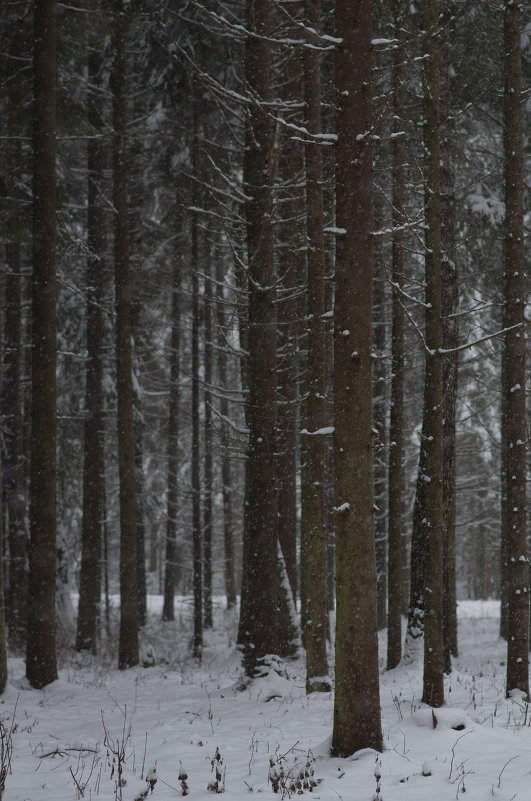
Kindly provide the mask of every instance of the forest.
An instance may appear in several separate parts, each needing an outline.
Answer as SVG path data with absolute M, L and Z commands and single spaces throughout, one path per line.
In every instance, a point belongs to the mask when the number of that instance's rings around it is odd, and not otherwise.
M 370 782 L 358 798 L 422 798 L 413 778 L 437 775 L 432 752 L 391 791 L 382 787 L 382 760 L 389 751 L 407 761 L 406 728 L 416 753 L 427 746 L 414 726 L 448 737 L 437 801 L 469 790 L 467 759 L 456 763 L 457 731 L 487 724 L 521 735 L 529 748 L 529 8 L 519 0 L 1 0 L 0 275 L 0 799 L 141 798 L 189 793 L 183 765 L 171 781 L 158 781 L 135 739 L 132 688 L 164 705 L 161 676 L 174 682 L 175 708 L 188 710 L 206 692 L 209 705 L 188 721 L 212 744 L 203 791 L 225 792 L 224 742 L 215 740 L 214 697 L 240 709 L 235 729 L 261 714 L 258 703 L 290 699 L 277 725 L 284 743 L 234 734 L 239 775 L 250 777 L 262 747 L 268 791 L 341 799 L 338 779 L 356 796 L 363 755 L 370 754 Z M 99 726 L 102 745 L 57 745 L 50 751 L 31 731 L 40 705 L 54 707 L 77 694 Z M 487 793 L 506 801 L 527 792 L 501 761 Z M 65 769 L 17 786 L 19 775 L 37 770 L 27 765 L 64 756 Z M 121 721 L 114 736 L 96 692 L 106 686 Z M 391 699 L 405 743 L 398 745 L 387 709 Z M 254 790 L 243 778 L 232 796 Z M 517 747 L 491 742 L 494 755 Z M 486 756 L 486 739 L 470 753 Z

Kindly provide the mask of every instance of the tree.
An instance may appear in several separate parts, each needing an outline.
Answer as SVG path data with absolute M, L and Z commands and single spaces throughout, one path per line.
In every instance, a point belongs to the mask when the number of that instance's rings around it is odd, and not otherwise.
M 26 660 L 26 677 L 34 688 L 42 688 L 57 678 L 55 635 L 56 547 L 56 338 L 56 181 L 55 168 L 56 144 L 56 0 L 36 0 L 34 10 L 34 41 L 33 64 L 34 95 L 33 116 L 33 267 L 32 290 L 32 363 L 29 585 Z
M 165 622 L 174 620 L 174 598 L 176 581 L 178 576 L 177 545 L 178 478 L 179 406 L 180 339 L 180 263 L 175 259 L 173 270 L 170 355 L 170 372 L 168 418 L 167 471 L 167 516 L 166 525 L 164 594 L 162 618 Z
M 505 546 L 507 593 L 507 674 L 506 689 L 508 694 L 515 689 L 521 690 L 529 699 L 529 566 L 527 557 L 526 526 L 526 475 L 525 342 L 525 277 L 524 254 L 523 103 L 522 57 L 521 53 L 522 7 L 520 3 L 507 0 L 504 4 L 504 142 L 505 176 L 505 230 L 504 253 L 505 291 L 505 326 L 503 391 L 504 457 L 506 498 L 505 509 Z
M 22 336 L 24 283 L 22 276 L 22 193 L 14 180 L 6 194 L 15 200 L 6 220 L 5 259 L 6 266 L 3 369 L 2 382 L 2 421 L 4 453 L 4 506 L 6 514 L 6 539 L 8 546 L 8 583 L 6 597 L 10 646 L 15 653 L 22 653 L 26 645 L 28 568 L 27 561 L 26 498 L 25 464 L 23 442 L 24 427 L 23 412 L 23 391 L 24 351 Z M 8 137 L 14 137 L 7 147 L 6 163 L 12 176 L 16 176 L 23 164 L 21 136 L 24 130 L 22 104 L 25 89 L 20 80 L 10 79 L 6 113 Z M 21 19 L 15 19 L 10 21 L 15 32 L 7 60 L 8 73 L 13 79 L 22 50 L 21 43 L 27 33 Z
M 113 97 L 113 139 L 114 265 L 116 323 L 116 367 L 118 410 L 118 455 L 120 511 L 120 628 L 118 665 L 121 670 L 138 664 L 138 621 L 135 460 L 133 408 L 131 294 L 129 255 L 128 202 L 126 56 L 125 35 L 128 21 L 123 0 L 114 0 L 113 43 L 114 57 L 111 74 L 111 86 Z
M 213 628 L 213 616 L 212 579 L 213 575 L 212 554 L 213 520 L 213 433 L 211 388 L 212 384 L 212 300 L 209 296 L 210 292 L 210 283 L 208 275 L 205 280 L 203 313 L 204 321 L 204 453 L 204 482 L 203 543 L 204 553 L 203 557 L 204 565 L 204 594 L 203 599 L 205 628 Z
M 425 175 L 425 376 L 421 450 L 423 454 L 422 471 L 418 479 L 423 485 L 423 516 L 420 522 L 426 547 L 426 564 L 423 577 L 424 621 L 424 647 L 423 702 L 436 707 L 444 704 L 443 657 L 443 535 L 444 521 L 443 498 L 443 369 L 441 349 L 443 344 L 442 313 L 441 223 L 442 219 L 439 125 L 440 119 L 440 77 L 438 0 L 426 0 L 422 5 L 422 19 L 424 52 L 430 57 L 423 61 L 423 88 Z
M 277 595 L 277 507 L 275 487 L 276 399 L 276 325 L 272 219 L 273 139 L 272 120 L 265 105 L 270 99 L 271 46 L 269 41 L 271 4 L 268 0 L 247 0 L 247 28 L 249 32 L 245 41 L 245 79 L 248 101 L 246 108 L 243 174 L 245 202 L 248 284 L 247 374 L 249 391 L 247 410 L 249 437 L 246 478 L 245 501 L 247 519 L 243 569 L 246 574 L 242 591 L 241 628 L 244 633 L 244 663 L 247 676 L 254 676 L 265 656 L 277 652 L 278 642 Z
M 394 136 L 392 147 L 393 156 L 392 179 L 393 232 L 392 247 L 392 363 L 388 485 L 388 611 L 387 668 L 391 669 L 397 666 L 401 660 L 402 642 L 401 620 L 402 600 L 403 473 L 404 444 L 403 439 L 404 415 L 404 314 L 402 292 L 405 264 L 403 242 L 404 237 L 403 226 L 405 219 L 405 136 Z M 405 88 L 403 63 L 404 57 L 403 44 L 395 48 L 393 58 L 393 100 L 394 134 L 402 133 Z M 394 0 L 394 22 L 395 38 L 400 42 L 402 38 L 403 15 L 404 5 L 403 0 Z
M 306 177 L 306 232 L 308 245 L 307 268 L 307 373 L 306 430 L 304 440 L 304 466 L 301 485 L 301 575 L 303 611 L 304 641 L 306 652 L 306 692 L 330 691 L 326 647 L 328 624 L 326 573 L 323 567 L 326 563 L 325 471 L 326 451 L 326 385 L 325 294 L 324 217 L 322 185 L 321 141 L 321 92 L 319 35 L 304 50 L 304 88 L 306 129 L 304 152 Z M 308 30 L 319 32 L 320 27 L 321 0 L 308 0 L 305 4 L 305 22 Z
M 445 0 L 442 6 L 441 22 L 443 26 L 440 63 L 441 69 L 441 105 L 440 112 L 441 146 L 441 201 L 442 205 L 441 236 L 441 255 L 443 310 L 443 347 L 446 352 L 443 363 L 443 514 L 444 518 L 443 613 L 444 668 L 447 673 L 451 671 L 451 656 L 457 656 L 456 558 L 456 499 L 455 494 L 456 472 L 456 413 L 458 384 L 459 292 L 455 230 L 456 212 L 454 161 L 453 149 L 455 132 L 454 117 L 451 104 L 452 96 L 452 51 L 450 42 L 455 38 L 455 3 L 451 0 Z
M 87 343 L 86 385 L 85 394 L 86 416 L 84 428 L 82 547 L 76 646 L 77 650 L 89 650 L 96 654 L 101 598 L 103 511 L 104 488 L 103 407 L 103 323 L 102 304 L 104 291 L 105 217 L 103 193 L 103 175 L 106 162 L 105 144 L 100 135 L 103 130 L 100 95 L 103 66 L 100 41 L 92 36 L 89 42 L 87 116 L 93 135 L 87 145 L 88 206 L 87 217 L 87 287 L 86 291 Z
M 383 747 L 380 714 L 376 604 L 376 575 L 373 516 L 372 439 L 372 374 L 371 355 L 372 333 L 372 56 L 371 52 L 372 2 L 364 0 L 354 4 L 347 0 L 338 0 L 336 4 L 336 36 L 341 39 L 336 51 L 337 144 L 336 149 L 336 223 L 337 244 L 335 280 L 334 353 L 336 558 L 336 684 L 332 746 L 332 756 L 345 757 L 361 748 L 370 747 L 380 751 Z
M 201 481 L 200 458 L 200 404 L 199 347 L 200 325 L 199 292 L 199 238 L 197 214 L 193 215 L 191 226 L 192 312 L 192 395 L 191 404 L 192 426 L 191 481 L 192 503 L 193 586 L 194 609 L 193 646 L 193 654 L 196 659 L 201 660 L 203 641 L 203 556 L 201 522 Z M 194 207 L 197 207 L 197 182 L 199 178 L 198 152 L 199 148 L 198 138 L 199 132 L 197 113 L 197 95 L 193 84 L 192 91 L 192 107 L 194 140 L 192 146 L 193 189 L 192 194 Z
M 0 694 L 3 693 L 7 682 L 7 648 L 5 619 L 4 596 L 4 566 L 3 549 L 0 549 Z M 0 464 L 0 541 L 3 542 L 4 508 L 3 504 L 2 477 L 1 461 Z
M 233 507 L 233 472 L 231 468 L 227 427 L 229 416 L 229 404 L 224 390 L 228 387 L 226 350 L 227 344 L 227 336 L 224 305 L 223 272 L 223 265 L 221 259 L 216 259 L 216 313 L 218 336 L 217 348 L 218 358 L 218 376 L 221 393 L 220 398 L 220 414 L 222 419 L 221 438 L 221 471 L 223 506 L 224 558 L 224 569 L 225 589 L 228 609 L 233 608 L 237 602 L 235 575 Z

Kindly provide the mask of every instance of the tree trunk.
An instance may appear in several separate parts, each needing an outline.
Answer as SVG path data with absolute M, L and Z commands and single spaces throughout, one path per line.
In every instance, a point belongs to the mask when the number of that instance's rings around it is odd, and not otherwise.
M 31 424 L 30 533 L 28 619 L 26 661 L 27 678 L 33 687 L 42 688 L 57 678 L 55 626 L 56 554 L 56 336 L 56 187 L 55 164 L 56 136 L 56 0 L 36 0 L 34 8 L 34 62 L 33 197 L 33 296 L 32 305 L 33 327 Z
M 336 50 L 336 96 L 337 110 L 336 183 L 337 252 L 336 257 L 334 333 L 336 564 L 337 621 L 336 626 L 336 684 L 332 746 L 332 756 L 345 757 L 362 748 L 371 747 L 379 751 L 383 748 L 380 714 L 376 604 L 376 576 L 373 513 L 372 428 L 372 277 L 373 273 L 372 230 L 372 58 L 371 50 L 372 2 L 365 0 L 354 4 L 349 0 L 336 0 L 336 35 L 343 40 Z
M 302 475 L 301 498 L 301 582 L 304 588 L 304 642 L 306 650 L 306 692 L 330 691 L 326 645 L 328 622 L 326 571 L 323 567 L 326 563 L 325 477 L 326 443 L 324 432 L 326 425 L 326 388 L 325 291 L 324 222 L 321 151 L 320 140 L 312 141 L 307 135 L 304 148 L 306 174 L 307 266 L 308 271 L 307 292 L 307 381 L 306 428 L 304 454 L 305 468 Z M 320 51 L 307 46 L 304 51 L 304 84 L 306 127 L 310 134 L 319 135 L 321 131 L 321 102 Z M 305 22 L 308 29 L 318 32 L 320 28 L 321 0 L 305 0 Z
M 405 265 L 402 226 L 405 220 L 405 172 L 406 152 L 404 136 L 396 136 L 393 141 L 392 149 L 393 163 L 392 171 L 393 193 L 392 199 L 393 213 L 392 264 L 392 362 L 388 484 L 388 616 L 387 669 L 392 669 L 400 663 L 402 650 L 402 630 L 401 623 L 402 603 L 403 471 L 404 445 L 403 433 L 404 421 L 404 312 L 401 292 L 404 282 L 404 271 Z M 394 134 L 402 131 L 404 115 L 404 72 L 403 67 L 404 53 L 403 46 L 399 45 L 394 51 L 393 62 L 393 98 Z M 403 0 L 394 0 L 394 22 L 395 38 L 401 42 L 404 4 Z
M 506 498 L 505 542 L 507 595 L 507 665 L 506 688 L 507 694 L 516 689 L 521 690 L 529 699 L 529 570 L 526 537 L 526 455 L 525 360 L 526 354 L 525 321 L 524 208 L 523 145 L 523 88 L 521 43 L 522 25 L 522 7 L 520 3 L 506 0 L 504 8 L 504 127 L 505 185 L 505 231 L 504 254 L 505 286 L 505 329 L 505 346 L 503 398 L 505 437 L 505 451 L 504 455 Z
M 169 397 L 167 462 L 168 466 L 167 491 L 167 512 L 165 556 L 164 596 L 162 617 L 163 621 L 174 621 L 174 598 L 176 582 L 178 578 L 177 543 L 178 480 L 179 402 L 180 344 L 180 275 L 179 262 L 175 260 L 173 272 L 170 360 L 170 376 Z
M 443 349 L 450 350 L 457 348 L 459 333 L 459 293 L 455 238 L 455 201 L 453 159 L 452 151 L 454 127 L 451 105 L 451 50 L 450 43 L 453 39 L 455 5 L 453 0 L 445 0 L 443 8 L 446 34 L 441 50 L 441 176 L 442 198 L 442 265 L 443 323 Z M 444 669 L 447 674 L 451 669 L 451 656 L 457 656 L 456 548 L 455 450 L 456 442 L 456 409 L 458 382 L 458 353 L 445 353 L 443 364 L 443 449 L 444 556 L 443 623 L 444 657 Z
M 374 491 L 375 513 L 374 517 L 375 535 L 375 547 L 377 578 L 377 618 L 379 631 L 387 626 L 387 526 L 386 503 L 387 478 L 386 459 L 386 410 L 387 406 L 386 395 L 387 378 L 386 351 L 386 308 L 385 287 L 386 281 L 384 255 L 379 251 L 377 239 L 374 261 L 373 294 L 373 352 L 375 356 L 373 374 L 373 405 Z M 375 228 L 379 230 L 382 226 L 383 218 L 381 193 L 375 206 Z
M 222 418 L 221 429 L 221 467 L 223 510 L 224 554 L 224 567 L 225 589 L 228 609 L 233 608 L 237 602 L 235 575 L 233 517 L 233 498 L 232 475 L 229 447 L 229 439 L 226 420 L 229 420 L 229 404 L 224 392 L 228 387 L 226 348 L 226 326 L 224 309 L 223 274 L 222 260 L 218 258 L 216 262 L 216 311 L 218 334 L 218 375 L 220 390 L 220 414 Z
M 304 165 L 302 147 L 287 131 L 281 131 L 280 162 L 279 166 L 281 186 L 280 197 L 282 220 L 279 226 L 280 234 L 277 246 L 280 287 L 278 294 L 278 354 L 277 377 L 278 385 L 276 478 L 278 505 L 278 535 L 293 595 L 296 599 L 298 590 L 297 519 L 297 491 L 296 482 L 298 435 L 296 427 L 299 395 L 297 290 L 304 265 L 303 236 L 301 218 L 303 214 L 301 192 L 299 184 Z M 293 103 L 300 101 L 302 82 L 301 58 L 297 48 L 291 48 L 287 54 L 283 72 L 284 82 L 283 100 Z M 295 36 L 299 33 L 294 24 L 289 30 Z
M 127 122 L 125 34 L 126 14 L 122 0 L 114 0 L 114 58 L 111 75 L 111 87 L 113 95 L 113 178 L 114 222 L 114 256 L 116 323 L 116 358 L 118 417 L 118 450 L 120 517 L 120 626 L 118 668 L 124 669 L 138 664 L 138 615 L 136 501 L 132 362 L 131 290 L 129 256 L 127 134 Z
M 0 548 L 0 695 L 4 692 L 7 682 L 8 675 L 7 662 L 7 648 L 5 619 L 4 596 L 4 563 L 3 548 Z M 4 542 L 4 524 L 5 514 L 4 516 L 2 469 L 0 459 L 0 543 Z
M 104 291 L 103 264 L 105 249 L 105 222 L 103 190 L 103 175 L 106 164 L 104 141 L 97 136 L 104 129 L 101 108 L 101 76 L 103 64 L 100 41 L 92 41 L 88 56 L 88 122 L 95 136 L 87 144 L 88 199 L 87 226 L 87 246 L 89 255 L 87 262 L 86 315 L 87 323 L 87 354 L 85 400 L 86 415 L 84 428 L 83 505 L 81 540 L 82 547 L 76 643 L 76 650 L 89 650 L 96 654 L 101 602 L 104 454 L 103 439 L 103 318 L 101 306 Z
M 194 601 L 193 652 L 194 658 L 201 660 L 203 643 L 203 556 L 201 520 L 200 434 L 200 404 L 199 359 L 200 316 L 199 303 L 199 247 L 197 213 L 192 217 L 191 242 L 192 296 L 192 440 L 191 469 L 192 513 L 193 571 L 193 597 Z M 193 175 L 197 179 L 199 174 L 198 161 L 198 144 L 197 99 L 193 88 L 193 129 L 194 139 L 192 147 L 192 163 Z M 197 185 L 195 180 L 192 191 L 192 204 L 197 207 Z
M 278 643 L 277 603 L 278 599 L 277 508 L 275 485 L 276 401 L 276 345 L 275 276 L 273 256 L 272 216 L 273 139 L 271 117 L 262 104 L 270 99 L 271 46 L 269 40 L 271 4 L 269 0 L 247 0 L 247 25 L 252 34 L 247 36 L 245 46 L 245 79 L 248 95 L 253 100 L 246 109 L 245 144 L 243 171 L 247 233 L 248 277 L 248 373 L 249 392 L 247 412 L 249 439 L 245 497 L 247 521 L 247 542 L 244 548 L 244 566 L 246 592 L 242 599 L 242 620 L 244 624 L 244 667 L 248 676 L 254 677 L 265 655 L 277 653 Z
M 5 289 L 5 339 L 2 390 L 2 408 L 4 423 L 4 453 L 5 465 L 4 482 L 5 492 L 4 501 L 7 523 L 6 537 L 9 549 L 7 603 L 9 636 L 11 649 L 16 655 L 22 655 L 26 643 L 28 575 L 27 558 L 27 538 L 25 520 L 25 494 L 23 435 L 22 393 L 23 350 L 22 343 L 22 298 L 20 224 L 19 216 L 20 210 L 17 206 L 9 215 L 6 226 L 5 260 L 6 266 Z M 15 139 L 8 146 L 8 168 L 14 175 L 22 161 L 20 113 L 21 96 L 16 81 L 12 81 L 12 88 L 9 93 L 7 115 L 7 133 Z M 9 186 L 9 195 L 17 199 L 19 194 L 14 186 Z
M 212 628 L 213 624 L 212 571 L 213 501 L 212 497 L 213 481 L 213 443 L 212 400 L 210 390 L 212 383 L 212 299 L 210 295 L 210 281 L 206 277 L 204 289 L 204 305 L 203 310 L 204 326 L 204 478 L 203 486 L 204 490 L 203 537 L 204 569 L 204 628 Z M 210 263 L 206 268 L 210 271 Z
M 134 414 L 135 475 L 136 509 L 136 545 L 137 549 L 136 560 L 137 586 L 138 616 L 138 623 L 141 628 L 147 621 L 147 584 L 146 580 L 145 529 L 144 498 L 145 493 L 144 484 L 143 445 L 143 432 L 144 424 L 141 407 L 141 399 L 137 398 Z
M 444 524 L 443 501 L 443 370 L 441 350 L 443 342 L 442 317 L 441 225 L 442 219 L 439 129 L 440 113 L 440 80 L 438 0 L 426 0 L 422 5 L 422 25 L 426 33 L 423 52 L 430 56 L 423 61 L 424 140 L 425 156 L 425 254 L 426 290 L 425 335 L 426 339 L 424 401 L 421 450 L 424 455 L 423 472 L 418 479 L 423 483 L 424 513 L 420 523 L 426 545 L 426 566 L 424 574 L 424 651 L 423 702 L 435 708 L 444 704 L 443 626 L 443 532 Z

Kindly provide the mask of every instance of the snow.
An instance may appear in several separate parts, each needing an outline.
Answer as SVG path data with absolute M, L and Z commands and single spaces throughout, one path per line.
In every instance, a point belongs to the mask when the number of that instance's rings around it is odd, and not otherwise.
M 214 781 L 213 764 L 217 747 L 223 763 L 226 798 L 230 801 L 248 800 L 252 791 L 272 800 L 275 796 L 267 779 L 271 769 L 277 778 L 305 773 L 314 777 L 313 799 L 367 801 L 375 796 L 377 781 L 384 801 L 443 801 L 461 797 L 465 789 L 467 801 L 526 801 L 530 796 L 531 717 L 520 691 L 505 699 L 505 644 L 498 638 L 498 603 L 489 601 L 459 603 L 461 653 L 445 683 L 447 706 L 433 711 L 420 703 L 422 674 L 418 663 L 384 672 L 385 633 L 380 633 L 382 715 L 385 749 L 381 756 L 366 748 L 346 759 L 329 758 L 333 711 L 332 693 L 305 694 L 305 667 L 302 660 L 280 664 L 280 671 L 248 683 L 242 680 L 239 655 L 233 645 L 237 619 L 223 610 L 222 598 L 216 598 L 215 629 L 207 634 L 202 667 L 194 663 L 188 655 L 191 615 L 190 599 L 177 599 L 175 624 L 160 624 L 161 597 L 150 596 L 150 621 L 142 634 L 143 646 L 151 645 L 160 660 L 155 667 L 116 671 L 113 648 L 101 659 L 68 651 L 63 653 L 59 679 L 41 691 L 26 688 L 23 660 L 10 658 L 10 681 L 0 703 L 0 718 L 8 731 L 14 714 L 12 769 L 6 779 L 5 801 L 73 801 L 77 798 L 132 801 L 147 789 L 147 779 L 158 779 L 148 799 L 167 801 L 181 796 L 181 776 L 185 774 L 191 800 L 205 801 L 212 796 L 207 786 Z M 117 790 L 111 751 L 125 741 L 124 787 Z

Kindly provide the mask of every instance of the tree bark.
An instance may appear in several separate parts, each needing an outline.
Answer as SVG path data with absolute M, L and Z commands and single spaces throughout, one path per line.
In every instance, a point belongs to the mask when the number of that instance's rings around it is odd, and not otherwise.
M 276 612 L 278 599 L 277 506 L 275 487 L 276 399 L 276 345 L 275 274 L 273 256 L 272 214 L 273 140 L 271 117 L 262 104 L 270 99 L 271 46 L 269 42 L 271 4 L 269 0 L 247 0 L 247 25 L 252 34 L 247 36 L 245 46 L 245 81 L 248 94 L 252 101 L 246 109 L 245 146 L 243 172 L 247 234 L 248 276 L 248 375 L 249 391 L 247 413 L 249 437 L 245 498 L 247 521 L 247 542 L 244 546 L 244 566 L 246 592 L 242 599 L 241 615 L 244 622 L 244 668 L 249 677 L 255 676 L 265 655 L 277 653 L 278 644 L 278 620 Z
M 392 366 L 389 444 L 388 493 L 388 615 L 387 669 L 392 669 L 400 663 L 402 651 L 402 628 L 401 624 L 402 602 L 403 474 L 404 442 L 403 436 L 404 418 L 404 312 L 401 292 L 404 282 L 405 262 L 403 244 L 404 235 L 401 227 L 405 221 L 405 173 L 406 151 L 404 136 L 396 136 L 393 141 L 392 150 L 393 164 L 392 171 L 393 193 L 392 197 L 393 215 L 392 262 Z M 404 50 L 401 44 L 394 49 L 393 64 L 393 99 L 394 133 L 401 133 L 404 119 Z M 395 38 L 401 42 L 404 4 L 403 0 L 394 0 L 394 22 Z
M 7 599 L 7 617 L 10 645 L 13 653 L 22 654 L 26 643 L 28 578 L 27 551 L 28 546 L 25 519 L 25 495 L 22 398 L 23 355 L 22 330 L 22 301 L 20 209 L 17 205 L 9 214 L 6 225 L 5 261 L 6 265 L 5 288 L 5 335 L 2 392 L 2 413 L 4 424 L 4 500 L 7 524 L 6 538 L 9 548 Z M 7 162 L 8 168 L 14 175 L 20 166 L 22 158 L 20 109 L 21 93 L 16 81 L 11 81 L 7 111 L 7 133 L 15 139 L 8 145 Z M 9 195 L 17 200 L 19 196 L 15 186 L 9 186 Z M 19 43 L 16 37 L 14 47 Z
M 306 427 L 304 454 L 305 468 L 302 474 L 301 497 L 301 583 L 304 587 L 303 602 L 304 643 L 306 650 L 306 692 L 330 691 L 326 646 L 328 622 L 326 571 L 323 567 L 326 563 L 325 477 L 326 442 L 323 430 L 326 426 L 326 386 L 325 293 L 324 217 L 322 183 L 321 144 L 307 136 L 304 147 L 306 178 L 307 292 L 307 382 Z M 306 127 L 310 135 L 321 134 L 321 98 L 320 51 L 307 46 L 304 51 L 304 87 Z M 305 0 L 305 22 L 308 29 L 318 32 L 321 26 L 321 0 Z
M 42 688 L 57 678 L 55 627 L 56 551 L 56 322 L 56 186 L 55 165 L 56 141 L 56 0 L 36 0 L 34 8 L 34 38 L 33 199 L 33 294 L 32 305 L 33 327 L 31 423 L 30 530 L 28 618 L 26 661 L 26 677 L 34 688 Z
M 224 307 L 223 277 L 223 267 L 221 259 L 216 259 L 216 312 L 218 335 L 218 375 L 220 390 L 220 414 L 222 418 L 221 437 L 221 468 L 223 507 L 224 557 L 224 567 L 225 589 L 228 609 L 233 608 L 237 602 L 235 575 L 234 540 L 233 523 L 233 495 L 232 476 L 227 425 L 224 421 L 229 420 L 229 404 L 227 398 L 223 393 L 228 388 L 226 346 L 226 327 Z
M 126 56 L 125 39 L 126 14 L 122 0 L 114 0 L 114 58 L 111 75 L 111 87 L 113 95 L 113 166 L 114 234 L 114 261 L 116 328 L 116 358 L 118 417 L 118 456 L 120 512 L 120 625 L 118 667 L 124 669 L 138 664 L 138 613 L 136 503 L 134 424 L 132 373 L 132 344 L 131 289 L 129 257 L 127 134 Z
M 193 655 L 197 660 L 201 661 L 203 642 L 203 552 L 201 522 L 201 484 L 200 451 L 200 404 L 199 359 L 200 315 L 199 302 L 199 247 L 197 213 L 192 216 L 191 238 L 192 300 L 192 439 L 191 470 L 192 512 L 193 574 L 193 615 L 194 619 L 193 632 Z M 192 147 L 192 167 L 194 178 L 199 177 L 198 154 L 198 142 L 197 100 L 194 85 L 193 89 L 192 110 L 194 139 Z M 197 184 L 194 180 L 192 192 L 192 204 L 197 207 Z
M 445 0 L 443 7 L 443 21 L 446 33 L 441 49 L 441 137 L 442 249 L 443 339 L 443 348 L 450 351 L 457 348 L 459 335 L 459 292 L 455 235 L 455 201 L 453 159 L 453 147 L 454 125 L 451 107 L 451 42 L 453 38 L 455 9 L 453 0 Z M 456 546 L 456 507 L 455 488 L 456 470 L 455 459 L 456 437 L 456 411 L 458 380 L 458 352 L 445 354 L 443 364 L 443 465 L 444 541 L 443 612 L 444 669 L 447 674 L 451 671 L 451 656 L 457 656 Z
M 173 271 L 170 364 L 169 406 L 168 413 L 167 480 L 167 512 L 165 554 L 164 596 L 162 617 L 163 621 L 174 621 L 174 602 L 175 586 L 179 576 L 178 561 L 177 538 L 178 488 L 178 480 L 179 404 L 180 344 L 180 275 L 179 262 L 175 260 Z
M 0 695 L 4 692 L 7 682 L 8 675 L 7 660 L 7 651 L 4 597 L 4 563 L 3 548 L 0 548 Z M 0 543 L 4 543 L 4 521 L 5 517 L 4 513 L 2 472 L 1 459 L 0 461 Z
M 380 715 L 373 508 L 372 435 L 372 281 L 373 269 L 372 236 L 372 73 L 371 35 L 372 31 L 372 2 L 364 0 L 354 4 L 348 0 L 336 0 L 336 35 L 343 40 L 336 50 L 336 101 L 337 105 L 336 188 L 337 247 L 335 280 L 334 349 L 336 560 L 336 684 L 332 746 L 332 756 L 345 757 L 362 748 L 371 747 L 381 751 L 383 746 Z
M 212 399 L 210 389 L 212 385 L 212 299 L 210 295 L 210 282 L 207 276 L 205 280 L 203 302 L 204 336 L 204 462 L 203 493 L 204 497 L 203 508 L 203 542 L 204 564 L 204 586 L 203 591 L 204 601 L 204 628 L 212 628 L 213 622 L 212 574 L 213 570 L 212 557 L 213 517 L 213 442 Z
M 377 618 L 379 631 L 387 626 L 387 530 L 386 497 L 387 483 L 386 452 L 387 440 L 386 423 L 387 401 L 386 397 L 387 377 L 386 352 L 386 307 L 385 286 L 386 282 L 384 257 L 379 248 L 377 240 L 374 257 L 373 298 L 373 352 L 375 356 L 373 372 L 373 391 L 374 505 L 375 547 L 377 578 Z M 383 221 L 382 196 L 378 193 L 375 204 L 374 227 L 380 230 Z
M 443 706 L 444 700 L 443 624 L 443 537 L 444 521 L 443 498 L 443 370 L 441 350 L 443 344 L 442 313 L 441 225 L 442 221 L 439 125 L 440 119 L 440 77 L 438 0 L 425 0 L 422 5 L 422 24 L 425 32 L 424 51 L 430 57 L 423 61 L 424 146 L 425 152 L 425 259 L 426 287 L 425 334 L 425 375 L 423 420 L 421 450 L 424 454 L 423 471 L 418 480 L 423 483 L 424 513 L 420 522 L 426 547 L 426 566 L 424 574 L 424 651 L 423 702 L 434 707 Z
M 504 365 L 503 403 L 505 436 L 504 440 L 505 450 L 504 456 L 506 497 L 505 544 L 507 595 L 507 665 L 506 688 L 508 696 L 514 689 L 521 690 L 529 700 L 529 565 L 527 557 L 526 526 L 526 453 L 525 362 L 526 354 L 525 321 L 524 206 L 523 143 L 523 87 L 521 42 L 522 24 L 522 7 L 520 3 L 506 0 L 504 8 L 504 129 L 505 187 L 505 230 L 504 253 L 505 288 L 505 324 L 506 331 L 504 345 L 505 356 Z
M 106 164 L 104 141 L 97 136 L 103 131 L 100 94 L 103 64 L 100 41 L 89 41 L 88 68 L 88 121 L 94 135 L 87 143 L 88 200 L 87 225 L 87 244 L 88 252 L 86 297 L 87 353 L 85 403 L 83 487 L 83 510 L 81 540 L 82 547 L 76 643 L 76 650 L 88 650 L 96 654 L 100 618 L 102 558 L 104 454 L 103 441 L 103 318 L 101 305 L 104 291 L 105 220 L 103 190 L 103 175 Z
M 276 245 L 279 260 L 278 321 L 277 377 L 278 385 L 276 478 L 278 503 L 278 535 L 293 595 L 296 599 L 299 588 L 297 542 L 298 529 L 297 512 L 297 488 L 296 484 L 298 433 L 296 428 L 299 396 L 298 332 L 297 290 L 300 277 L 304 270 L 303 232 L 302 227 L 303 204 L 300 177 L 304 167 L 302 146 L 287 131 L 281 131 L 281 144 L 279 156 L 279 167 L 281 187 L 279 200 L 282 211 L 282 220 L 279 226 L 280 240 Z M 298 48 L 291 48 L 287 54 L 283 72 L 284 84 L 283 100 L 294 103 L 300 100 L 302 88 L 302 72 L 301 57 Z M 289 27 L 290 35 L 298 36 L 298 28 L 294 25 Z
M 136 557 L 138 622 L 139 628 L 147 623 L 147 590 L 145 545 L 146 535 L 144 501 L 145 492 L 144 477 L 143 442 L 143 436 L 144 422 L 141 407 L 141 399 L 137 398 L 134 414 L 135 475 L 136 509 L 136 544 L 137 552 Z

